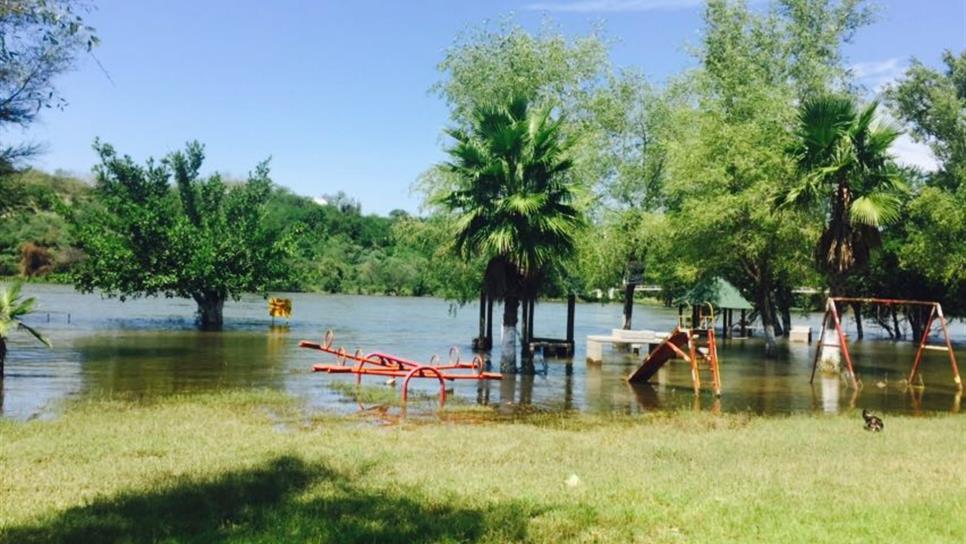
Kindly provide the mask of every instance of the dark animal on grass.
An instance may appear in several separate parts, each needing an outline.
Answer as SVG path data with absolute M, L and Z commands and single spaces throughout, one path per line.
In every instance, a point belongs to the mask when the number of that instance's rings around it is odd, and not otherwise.
M 880 418 L 876 416 L 864 409 L 863 408 L 862 415 L 865 422 L 865 429 L 871 431 L 875 432 L 882 431 L 884 427 L 884 423 Z

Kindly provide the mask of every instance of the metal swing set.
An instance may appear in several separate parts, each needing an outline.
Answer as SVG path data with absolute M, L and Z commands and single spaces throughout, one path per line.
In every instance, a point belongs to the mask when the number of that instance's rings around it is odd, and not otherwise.
M 813 361 L 810 384 L 814 382 L 815 373 L 823 347 L 831 347 L 840 349 L 847 366 L 847 371 L 851 385 L 855 388 L 859 387 L 848 346 L 847 338 L 843 329 L 836 303 L 852 303 L 897 306 L 921 306 L 930 308 L 928 316 L 908 379 L 908 384 L 912 384 L 918 373 L 925 351 L 938 351 L 947 353 L 952 369 L 954 382 L 958 390 L 962 391 L 963 387 L 946 320 L 939 302 L 893 299 L 842 297 L 828 297 L 822 323 L 822 327 Z M 939 323 L 945 341 L 943 345 L 930 345 L 928 341 L 935 322 Z M 825 340 L 830 320 L 838 340 L 838 344 L 828 343 Z

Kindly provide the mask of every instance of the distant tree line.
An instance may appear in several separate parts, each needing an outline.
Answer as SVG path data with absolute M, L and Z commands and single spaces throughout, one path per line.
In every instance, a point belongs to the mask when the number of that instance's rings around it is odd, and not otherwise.
M 326 203 L 320 204 L 313 198 L 297 195 L 285 188 L 271 185 L 264 203 L 264 225 L 271 240 L 291 231 L 293 251 L 284 261 L 292 272 L 281 273 L 269 283 L 273 290 L 309 291 L 362 294 L 458 296 L 462 273 L 469 274 L 469 268 L 444 251 L 449 233 L 441 222 L 432 218 L 417 218 L 402 210 L 391 211 L 388 215 L 364 214 L 359 204 L 344 194 L 325 198 Z M 98 202 L 94 183 L 63 172 L 51 173 L 29 169 L 3 177 L 4 210 L 0 214 L 0 276 L 19 276 L 71 283 L 85 254 L 78 241 L 78 231 L 71 226 L 70 217 L 90 219 L 86 211 Z M 238 185 L 236 180 L 225 180 L 225 186 Z M 169 188 L 172 197 L 177 192 L 173 186 Z

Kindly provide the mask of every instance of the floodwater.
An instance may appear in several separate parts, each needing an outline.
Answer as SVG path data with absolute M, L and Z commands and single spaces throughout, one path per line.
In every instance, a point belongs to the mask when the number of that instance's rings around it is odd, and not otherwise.
M 354 376 L 311 373 L 313 362 L 335 362 L 324 354 L 296 347 L 300 339 L 320 340 L 325 329 L 335 330 L 335 346 L 391 353 L 424 361 L 435 353 L 445 360 L 452 344 L 460 347 L 464 360 L 471 357 L 469 344 L 478 329 L 476 304 L 456 309 L 441 299 L 303 294 L 291 294 L 294 317 L 287 326 L 273 326 L 264 299 L 252 295 L 226 305 L 224 332 L 199 332 L 193 322 L 194 304 L 189 300 L 153 298 L 123 302 L 75 292 L 70 286 L 25 285 L 25 293 L 38 299 L 37 312 L 26 321 L 46 333 L 55 346 L 50 351 L 20 332 L 11 334 L 5 379 L 0 382 L 0 416 L 18 419 L 53 416 L 65 400 L 108 397 L 136 398 L 224 389 L 265 388 L 290 392 L 317 409 L 348 413 L 360 409 L 353 395 Z M 892 342 L 870 323 L 866 323 L 866 340 L 849 344 L 863 387 L 858 393 L 837 378 L 816 378 L 814 386 L 808 384 L 814 344 L 782 344 L 777 359 L 765 359 L 760 339 L 721 341 L 719 348 L 723 394 L 717 401 L 707 389 L 695 396 L 691 386 L 689 364 L 674 360 L 658 373 L 655 384 L 631 387 L 623 379 L 635 368 L 639 356 L 611 351 L 601 364 L 585 363 L 585 337 L 591 334 L 605 334 L 622 322 L 620 304 L 578 304 L 576 314 L 577 353 L 573 361 L 538 358 L 539 376 L 511 376 L 500 382 L 456 382 L 448 398 L 463 404 L 483 404 L 502 409 L 566 410 L 631 413 L 683 409 L 745 411 L 761 414 L 845 411 L 856 407 L 889 413 L 958 412 L 960 403 L 945 352 L 927 351 L 921 370 L 925 388 L 908 389 L 900 382 L 908 373 L 916 349 L 908 342 Z M 564 337 L 565 304 L 549 302 L 536 305 L 536 337 Z M 634 310 L 634 327 L 669 332 L 677 321 L 675 310 L 640 304 Z M 966 325 L 961 320 L 950 325 L 958 360 L 966 365 Z M 795 324 L 811 323 L 816 338 L 821 314 L 794 317 Z M 428 380 L 413 388 L 435 397 L 439 386 Z M 363 382 L 381 388 L 391 387 L 381 378 L 366 378 Z M 498 362 L 498 347 L 491 356 Z

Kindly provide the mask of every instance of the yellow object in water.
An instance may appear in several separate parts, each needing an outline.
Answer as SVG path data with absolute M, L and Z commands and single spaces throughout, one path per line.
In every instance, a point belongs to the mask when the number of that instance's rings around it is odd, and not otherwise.
M 287 299 L 273 297 L 268 300 L 269 314 L 272 317 L 283 317 L 287 319 L 291 318 L 292 308 L 292 303 L 291 299 Z

